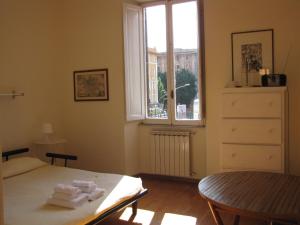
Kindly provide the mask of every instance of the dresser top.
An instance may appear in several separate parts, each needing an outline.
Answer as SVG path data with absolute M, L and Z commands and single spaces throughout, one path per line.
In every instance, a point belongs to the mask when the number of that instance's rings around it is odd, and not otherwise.
M 222 91 L 222 93 L 253 93 L 266 92 L 270 93 L 275 92 L 285 92 L 287 91 L 287 87 L 285 86 L 281 87 L 244 87 L 228 88 L 224 88 Z

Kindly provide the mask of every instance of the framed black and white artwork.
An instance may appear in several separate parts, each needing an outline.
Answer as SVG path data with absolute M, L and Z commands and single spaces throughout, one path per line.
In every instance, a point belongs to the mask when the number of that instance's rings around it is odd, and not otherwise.
M 265 30 L 259 30 L 231 33 L 232 49 L 232 80 L 237 82 L 241 84 L 241 86 L 249 86 L 250 80 L 252 84 L 259 83 L 254 79 L 259 79 L 259 69 L 264 68 L 269 69 L 270 73 L 274 73 L 274 57 L 273 50 L 274 52 L 273 39 L 273 29 L 269 29 Z

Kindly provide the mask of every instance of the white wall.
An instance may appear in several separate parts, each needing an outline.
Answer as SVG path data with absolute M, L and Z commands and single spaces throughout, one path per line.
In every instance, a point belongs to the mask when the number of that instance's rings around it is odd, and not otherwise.
M 127 174 L 134 175 L 139 173 L 140 171 L 139 153 L 141 148 L 140 148 L 138 140 L 139 140 L 140 136 L 140 132 L 138 122 L 129 122 L 131 123 L 126 123 L 124 129 L 124 133 L 125 153 L 125 173 Z
M 25 1 L 11 0 L 1 0 L 0 6 L 0 93 L 4 92 L 14 90 L 26 93 L 24 97 L 19 97 L 14 100 L 8 97 L 0 97 L 0 144 L 5 150 L 23 146 L 30 146 L 34 140 L 40 137 L 42 123 L 47 122 L 52 122 L 57 132 L 61 134 L 60 117 L 60 111 L 58 108 L 56 86 L 56 79 L 55 69 L 57 49 L 56 42 L 57 34 L 56 30 L 57 24 L 57 3 L 51 0 L 29 0 Z M 0 225 L 3 225 L 2 184 L 1 166 L 2 160 L 0 160 Z
M 0 142 L 4 149 L 30 145 L 39 136 L 42 123 L 47 122 L 53 123 L 58 136 L 64 136 L 68 141 L 67 151 L 80 156 L 76 166 L 85 169 L 99 171 L 135 173 L 149 171 L 147 155 L 149 151 L 149 132 L 153 127 L 139 126 L 135 123 L 125 124 L 122 16 L 122 0 L 101 1 L 97 0 L 56 0 L 1 0 L 0 10 L 0 91 L 15 89 L 24 92 L 25 96 L 12 100 L 8 98 L 0 98 Z M 292 49 L 285 72 L 288 76 L 290 99 L 290 168 L 292 173 L 300 175 L 300 140 L 297 136 L 300 132 L 300 106 L 298 98 L 300 83 L 300 70 L 298 65 L 300 57 L 300 32 L 298 28 L 300 19 L 300 0 L 205 0 L 205 10 L 206 68 L 207 127 L 192 129 L 197 132 L 193 137 L 192 147 L 193 151 L 193 169 L 196 173 L 195 178 L 219 171 L 219 128 L 220 91 L 231 78 L 231 51 L 230 36 L 231 32 L 270 28 L 275 28 L 275 70 L 280 73 L 291 45 Z M 109 68 L 109 76 L 110 100 L 106 102 L 73 102 L 73 71 L 93 68 Z M 138 156 L 142 160 L 137 164 Z
M 77 166 L 83 169 L 106 172 L 117 172 L 121 173 L 125 171 L 124 134 L 125 115 L 124 92 L 123 43 L 122 24 L 122 10 L 123 5 L 121 0 L 106 1 L 92 0 L 87 1 L 77 0 L 63 0 L 64 21 L 62 34 L 65 38 L 62 43 L 64 59 L 61 68 L 62 95 L 63 107 L 61 112 L 63 116 L 63 124 L 68 142 L 67 151 L 78 155 L 79 160 Z M 98 68 L 108 68 L 109 86 L 109 101 L 78 102 L 74 102 L 73 97 L 73 70 L 96 69 Z
M 193 165 L 197 167 L 197 171 L 200 176 L 213 173 L 220 171 L 220 139 L 219 141 L 220 120 L 219 116 L 220 110 L 220 92 L 231 79 L 231 33 L 242 31 L 273 28 L 275 35 L 275 72 L 280 73 L 285 72 L 288 77 L 288 85 L 290 96 L 290 127 L 289 131 L 290 139 L 290 171 L 295 174 L 300 174 L 300 139 L 296 137 L 300 130 L 300 121 L 299 116 L 300 106 L 296 99 L 298 95 L 300 84 L 300 67 L 297 66 L 300 52 L 300 37 L 298 28 L 300 19 L 300 2 L 296 0 L 256 0 L 252 1 L 242 0 L 204 0 L 205 28 L 206 73 L 207 126 L 203 133 L 199 128 L 199 135 L 193 139 L 198 141 L 192 148 L 199 154 L 195 156 Z M 144 146 L 148 141 L 147 136 L 152 128 L 142 127 L 141 130 L 140 146 Z M 142 162 L 146 162 L 150 150 L 140 148 L 141 154 Z M 286 71 L 282 71 L 283 66 L 288 54 L 291 44 L 292 49 L 287 66 Z M 142 172 L 149 171 L 147 164 L 142 163 L 141 168 Z M 203 138 L 206 138 L 206 146 L 203 146 Z M 207 160 L 202 160 L 204 155 Z
M 30 0 L 26 1 L 12 0 L 3 0 L 0 5 L 0 26 L 5 29 L 0 29 L 0 91 L 15 89 L 19 91 L 25 92 L 25 97 L 20 97 L 15 100 L 4 98 L 0 98 L 0 142 L 6 150 L 23 146 L 30 146 L 34 150 L 40 151 L 41 147 L 32 146 L 32 142 L 41 136 L 41 127 L 43 122 L 51 122 L 58 136 L 66 138 L 68 142 L 66 148 L 67 152 L 78 155 L 79 159 L 75 166 L 85 169 L 108 172 L 133 172 L 137 170 L 137 147 L 138 143 L 136 131 L 139 127 L 130 124 L 125 126 L 124 81 L 122 14 L 123 0 L 105 1 L 93 0 L 89 1 L 73 0 L 56 1 L 48 0 Z M 109 101 L 83 102 L 73 102 L 73 70 L 92 69 L 93 68 L 109 68 Z
M 279 73 L 282 72 L 283 65 L 287 57 L 291 45 L 292 49 L 285 73 L 288 75 L 288 85 L 290 96 L 290 128 L 289 132 L 290 138 L 290 171 L 295 174 L 300 174 L 300 139 L 297 138 L 300 130 L 300 120 L 299 116 L 300 107 L 296 97 L 299 95 L 300 81 L 299 76 L 300 72 L 299 65 L 300 41 L 299 35 L 300 7 L 300 1 L 294 0 L 254 0 L 250 1 L 244 0 L 204 0 L 205 10 L 206 71 L 207 117 L 207 173 L 210 174 L 219 171 L 219 135 L 220 125 L 219 121 L 220 104 L 220 92 L 222 89 L 231 78 L 231 33 L 235 32 L 270 28 L 274 28 L 275 38 L 275 72 Z
M 77 167 L 98 171 L 121 172 L 134 173 L 137 169 L 135 162 L 138 151 L 141 158 L 148 154 L 148 147 L 144 145 L 151 127 L 138 127 L 136 123 L 129 124 L 125 122 L 122 16 L 122 0 L 103 1 L 95 0 L 65 0 L 61 1 L 43 0 L 2 0 L 0 10 L 0 35 L 0 90 L 13 89 L 25 92 L 25 97 L 20 97 L 13 101 L 8 98 L 0 98 L 0 142 L 5 149 L 30 145 L 40 134 L 40 130 L 42 122 L 52 122 L 59 136 L 65 137 L 68 141 L 67 151 L 79 155 Z M 300 107 L 297 100 L 300 84 L 298 61 L 299 57 L 299 4 L 299 0 L 205 0 L 205 13 L 207 114 L 207 127 L 194 129 L 198 132 L 193 136 L 194 166 L 198 177 L 219 171 L 219 146 L 218 135 L 219 125 L 220 91 L 231 78 L 231 55 L 230 34 L 234 32 L 257 29 L 274 28 L 275 34 L 275 64 L 276 72 L 280 72 L 292 42 L 292 50 L 286 71 L 289 81 L 290 103 L 290 129 L 291 171 L 300 175 L 300 139 L 296 137 L 300 130 L 300 121 L 299 117 Z M 109 67 L 110 100 L 106 102 L 73 102 L 73 70 Z M 140 163 L 141 172 L 146 171 L 145 165 Z
M 58 24 L 57 13 L 58 6 L 57 1 L 45 0 L 30 0 L 26 1 L 12 0 L 1 0 L 0 9 L 0 92 L 15 90 L 26 93 L 24 97 L 19 97 L 15 99 L 3 97 L 0 98 L 0 143 L 4 150 L 24 146 L 30 146 L 34 140 L 41 136 L 41 131 L 42 123 L 47 122 L 53 123 L 56 132 L 61 133 L 63 128 L 60 125 L 60 113 L 58 99 L 59 94 L 56 89 L 57 80 L 56 79 L 57 40 L 58 36 L 56 30 Z

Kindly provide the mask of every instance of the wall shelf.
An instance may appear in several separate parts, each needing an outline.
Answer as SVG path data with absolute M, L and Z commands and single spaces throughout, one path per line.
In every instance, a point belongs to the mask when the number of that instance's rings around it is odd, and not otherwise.
M 0 97 L 12 97 L 13 99 L 18 96 L 24 96 L 24 93 L 19 93 L 13 90 L 14 91 L 8 92 L 0 92 Z

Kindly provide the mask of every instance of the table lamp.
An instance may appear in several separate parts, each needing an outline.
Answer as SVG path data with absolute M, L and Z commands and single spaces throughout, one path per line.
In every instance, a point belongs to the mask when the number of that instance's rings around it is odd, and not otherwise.
M 44 123 L 42 126 L 42 133 L 44 134 L 44 138 L 45 142 L 51 142 L 51 137 L 53 133 L 53 128 L 51 123 Z

